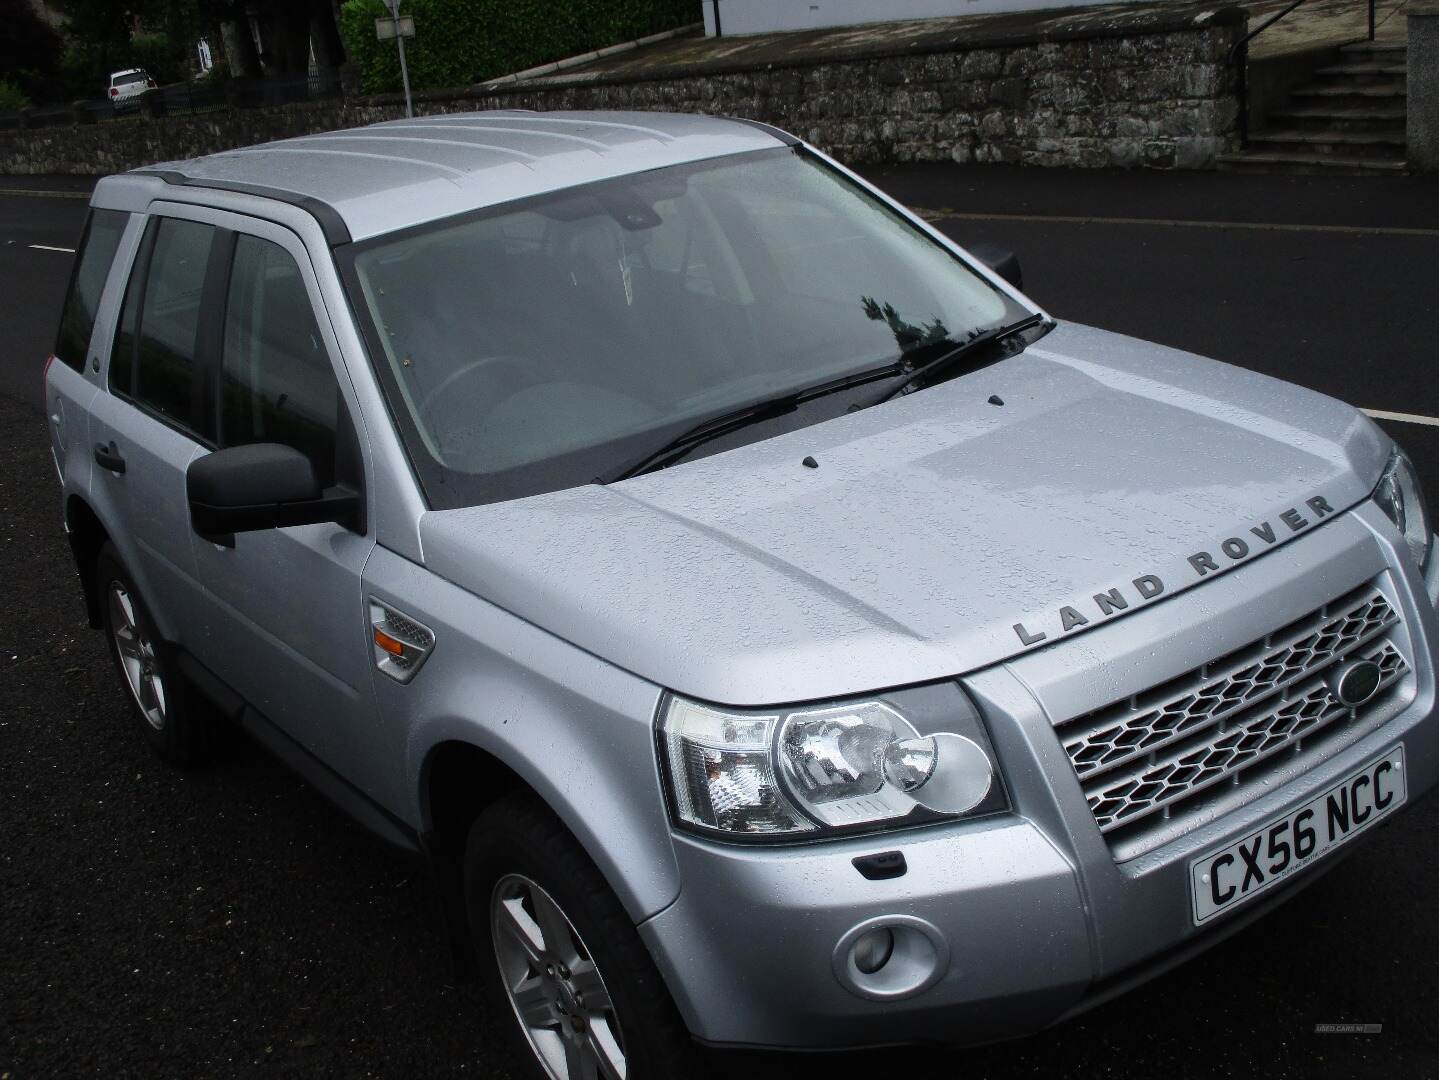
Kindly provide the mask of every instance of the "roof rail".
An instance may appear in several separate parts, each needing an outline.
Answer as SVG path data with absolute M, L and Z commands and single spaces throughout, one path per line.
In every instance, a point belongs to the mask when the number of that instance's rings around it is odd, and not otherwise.
M 171 185 L 219 190 L 252 195 L 285 203 L 306 211 L 317 221 L 327 242 L 333 247 L 351 243 L 352 237 L 343 219 L 333 207 L 315 198 L 295 192 L 251 183 L 191 177 L 175 170 L 145 168 L 132 171 L 131 175 L 154 176 Z
M 799 145 L 801 140 L 797 137 L 775 126 L 759 121 L 741 117 L 725 116 L 721 118 L 737 123 L 746 125 L 763 131 L 771 135 L 785 144 L 790 146 Z

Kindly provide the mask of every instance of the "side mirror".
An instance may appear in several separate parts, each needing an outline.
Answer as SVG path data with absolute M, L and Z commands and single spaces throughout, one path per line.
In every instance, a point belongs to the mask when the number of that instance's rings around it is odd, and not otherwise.
M 324 522 L 353 526 L 359 521 L 361 505 L 359 494 L 343 486 L 322 490 L 311 461 L 298 450 L 281 444 L 263 443 L 221 449 L 192 462 L 187 470 L 187 493 L 194 532 L 212 542 L 233 545 L 233 533 Z
M 979 243 L 964 246 L 967 251 L 1006 281 L 1017 289 L 1023 289 L 1023 278 L 1019 260 L 1013 251 L 991 244 Z

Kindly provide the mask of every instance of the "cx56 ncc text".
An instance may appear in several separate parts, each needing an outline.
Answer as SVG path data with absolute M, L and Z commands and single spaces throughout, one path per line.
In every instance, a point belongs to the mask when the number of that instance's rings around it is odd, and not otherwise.
M 975 257 L 815 149 L 764 125 L 688 115 L 513 112 L 426 117 L 274 143 L 112 176 L 98 183 L 45 387 L 65 517 L 93 625 L 103 628 L 144 736 L 171 761 L 200 758 L 215 719 L 237 722 L 383 837 L 426 858 L 440 884 L 456 965 L 490 983 L 526 1071 L 548 1078 L 685 1076 L 698 1043 L 801 1048 L 999 1039 L 1052 1025 L 1231 933 L 1301 888 L 1439 778 L 1433 683 L 1439 571 L 1415 470 L 1387 436 L 1351 406 L 1252 372 L 1050 317 L 1021 294 L 1012 256 Z

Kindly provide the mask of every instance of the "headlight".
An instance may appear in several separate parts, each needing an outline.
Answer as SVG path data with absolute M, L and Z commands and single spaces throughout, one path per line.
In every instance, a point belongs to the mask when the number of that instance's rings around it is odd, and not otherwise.
M 1429 552 L 1431 539 L 1424 496 L 1412 462 L 1404 452 L 1396 448 L 1373 494 L 1373 499 L 1397 526 L 1421 572 L 1425 569 Z
M 675 815 L 684 824 L 701 830 L 754 839 L 892 827 L 989 812 L 1007 806 L 977 713 L 957 687 L 932 688 L 901 692 L 894 697 L 902 709 L 906 693 L 912 696 L 928 727 L 941 723 L 960 729 L 923 736 L 894 703 L 870 700 L 796 709 L 756 710 L 725 709 L 671 696 L 660 717 L 660 738 Z

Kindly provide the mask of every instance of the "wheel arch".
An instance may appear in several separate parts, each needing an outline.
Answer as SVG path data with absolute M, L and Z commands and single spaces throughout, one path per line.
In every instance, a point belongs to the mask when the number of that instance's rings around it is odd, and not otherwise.
M 363 574 L 366 594 L 427 626 L 437 638 L 432 652 L 413 682 L 404 685 L 381 675 L 375 677 L 376 700 L 390 757 L 383 779 L 387 799 L 416 831 L 434 869 L 450 876 L 463 855 L 459 840 L 475 813 L 519 784 L 531 791 L 581 844 L 636 925 L 671 905 L 681 890 L 680 872 L 656 754 L 653 716 L 662 692 L 657 686 L 525 621 L 381 546 L 374 550 Z
M 421 767 L 419 800 L 422 817 L 422 834 L 434 850 L 462 854 L 470 826 L 483 810 L 501 798 L 517 790 L 534 791 L 533 787 L 497 755 L 470 742 L 450 737 L 428 749 Z
M 110 534 L 90 504 L 79 495 L 71 494 L 66 498 L 64 510 L 67 535 L 80 579 L 89 626 L 98 629 L 102 624 L 99 591 L 97 587 L 95 572 L 100 551 L 110 539 Z
M 428 748 L 420 768 L 418 800 L 421 819 L 420 843 L 437 891 L 452 972 L 457 981 L 468 982 L 477 978 L 479 971 L 464 894 L 464 864 L 466 844 L 471 825 L 485 809 L 511 793 L 522 791 L 538 795 L 534 788 L 497 755 L 471 742 L 449 737 Z
M 67 493 L 64 500 L 64 519 L 68 539 L 80 578 L 89 627 L 103 629 L 103 594 L 94 578 L 99 555 L 107 543 L 113 547 L 116 557 L 138 590 L 161 639 L 170 645 L 180 641 L 173 613 L 156 601 L 156 594 L 141 558 L 137 539 L 125 529 L 122 512 L 103 495 L 93 491 Z

